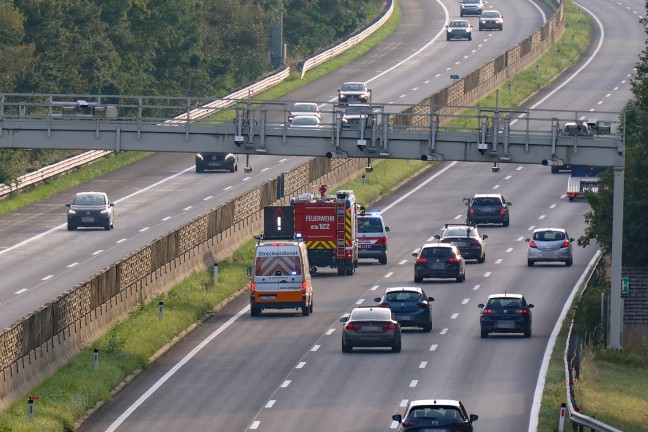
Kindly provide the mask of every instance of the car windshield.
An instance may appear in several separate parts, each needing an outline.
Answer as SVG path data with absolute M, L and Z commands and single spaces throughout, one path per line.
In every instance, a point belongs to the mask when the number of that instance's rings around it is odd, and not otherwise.
M 447 258 L 453 256 L 452 249 L 444 247 L 434 247 L 430 248 L 424 248 L 419 257 L 426 258 Z
M 364 309 L 353 311 L 350 317 L 350 320 L 355 321 L 382 320 L 391 320 L 391 313 L 390 309 L 382 308 L 376 308 L 374 309 Z
M 463 0 L 463 4 L 479 4 L 481 0 Z
M 369 112 L 369 108 L 367 107 L 351 106 L 346 109 L 344 113 L 345 115 L 349 115 L 366 114 Z
M 73 204 L 78 205 L 105 205 L 105 196 L 98 194 L 85 194 L 81 195 L 77 195 L 74 200 Z
M 450 22 L 449 26 L 451 27 L 458 28 L 465 28 L 469 26 L 467 22 L 463 21 L 452 21 L 454 22 Z
M 354 83 L 350 84 L 344 84 L 341 89 L 341 90 L 346 91 L 364 91 L 364 84 L 358 83 Z
M 317 105 L 313 104 L 295 104 L 293 107 L 293 111 L 300 112 L 317 112 L 318 108 Z
M 314 126 L 318 125 L 318 120 L 314 117 L 309 117 L 305 116 L 303 117 L 297 117 L 293 120 L 292 124 L 295 125 L 307 125 Z
M 358 230 L 360 233 L 381 232 L 383 231 L 383 225 L 381 220 L 377 218 L 360 217 L 357 221 L 358 221 Z
M 489 11 L 485 12 L 484 11 L 481 15 L 482 18 L 499 18 L 500 16 L 501 15 L 497 12 Z
M 449 420 L 464 420 L 459 409 L 455 407 L 439 406 L 432 406 L 430 407 L 416 407 L 410 414 L 410 418 L 417 419 L 433 419 L 438 420 L 442 419 Z
M 417 302 L 421 300 L 421 296 L 420 293 L 411 291 L 400 291 L 396 292 L 391 292 L 386 294 L 386 301 L 403 302 Z
M 563 232 L 555 231 L 544 231 L 540 232 L 536 232 L 533 236 L 533 240 L 540 241 L 553 241 L 564 240 L 565 236 Z

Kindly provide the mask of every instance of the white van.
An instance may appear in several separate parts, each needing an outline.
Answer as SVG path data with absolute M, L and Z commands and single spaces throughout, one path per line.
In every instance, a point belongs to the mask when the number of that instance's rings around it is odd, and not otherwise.
M 271 241 L 258 243 L 255 248 L 255 265 L 248 268 L 248 274 L 251 278 L 250 285 L 250 307 L 252 316 L 259 316 L 263 309 L 294 309 L 301 310 L 303 316 L 307 316 L 313 311 L 313 297 L 311 275 L 309 269 L 307 249 L 302 241 Z
M 370 258 L 377 259 L 381 265 L 387 265 L 387 234 L 390 230 L 389 226 L 385 226 L 382 216 L 379 212 L 364 213 L 362 206 L 361 211 L 356 217 L 358 248 L 358 258 Z

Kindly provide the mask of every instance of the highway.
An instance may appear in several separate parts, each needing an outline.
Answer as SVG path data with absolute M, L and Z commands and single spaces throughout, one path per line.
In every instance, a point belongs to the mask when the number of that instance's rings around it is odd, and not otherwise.
M 551 175 L 545 166 L 502 164 L 499 174 L 482 164 L 455 163 L 439 165 L 379 204 L 390 227 L 388 266 L 365 263 L 351 279 L 323 273 L 315 278 L 315 313 L 309 317 L 271 312 L 254 319 L 247 313 L 245 297 L 237 299 L 151 367 L 85 423 L 81 430 L 150 430 L 157 427 L 167 430 L 334 430 L 374 431 L 392 429 L 391 414 L 401 413 L 404 399 L 443 397 L 461 399 L 469 411 L 480 416 L 475 429 L 490 431 L 526 431 L 540 366 L 549 335 L 571 290 L 596 249 L 576 249 L 573 268 L 545 265 L 527 268 L 524 238 L 534 226 L 556 225 L 567 228 L 573 238 L 582 234 L 587 203 L 567 201 L 564 195 L 566 175 Z M 253 184 L 299 163 L 299 159 L 255 158 L 253 176 L 245 181 L 246 173 L 198 175 L 193 172 L 192 156 L 160 155 L 87 184 L 83 189 L 105 190 L 117 201 L 115 231 L 65 232 L 65 206 L 74 191 L 0 218 L 0 269 L 2 273 L 0 307 L 6 325 L 152 239 Z M 369 80 L 378 101 L 412 104 L 447 84 L 449 73 L 467 73 L 520 39 L 543 21 L 540 12 L 531 3 L 491 2 L 507 17 L 505 32 L 483 32 L 470 43 L 440 41 L 446 9 L 455 14 L 456 2 L 446 2 L 445 9 L 431 2 L 403 1 L 403 25 L 396 33 L 362 59 L 286 97 L 291 100 L 320 100 L 333 97 L 340 81 Z M 421 285 L 433 298 L 434 327 L 431 335 L 407 330 L 401 354 L 368 350 L 341 354 L 339 317 L 358 304 L 371 304 L 386 286 L 413 285 L 412 252 L 445 223 L 463 219 L 466 210 L 461 198 L 487 191 L 501 192 L 513 204 L 509 228 L 484 227 L 488 235 L 486 263 L 468 265 L 466 282 L 427 282 Z M 633 6 L 597 0 L 586 6 L 595 10 L 605 29 L 600 48 L 596 39 L 590 52 L 595 60 L 575 66 L 571 72 L 581 71 L 537 108 L 620 110 L 630 95 L 628 78 L 645 41 L 642 26 L 634 19 L 643 6 L 638 0 Z M 479 338 L 477 305 L 491 293 L 505 291 L 522 293 L 535 305 L 533 338 L 503 337 Z M 550 95 L 551 88 L 536 97 L 531 105 Z M 49 233 L 18 247 L 25 241 L 52 228 Z M 405 60 L 419 49 L 421 55 Z

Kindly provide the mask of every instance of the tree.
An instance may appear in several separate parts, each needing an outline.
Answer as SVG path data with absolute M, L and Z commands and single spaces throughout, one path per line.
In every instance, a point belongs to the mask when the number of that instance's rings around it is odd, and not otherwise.
M 25 43 L 24 16 L 15 8 L 11 0 L 0 0 L 0 91 L 8 92 L 12 90 L 18 78 L 24 75 L 29 69 L 33 63 L 35 46 L 33 44 Z

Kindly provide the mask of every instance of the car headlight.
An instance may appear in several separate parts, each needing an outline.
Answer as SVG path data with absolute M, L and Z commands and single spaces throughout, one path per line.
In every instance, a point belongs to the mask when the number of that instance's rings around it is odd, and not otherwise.
M 451 30 L 453 29 L 449 28 L 447 29 L 448 33 L 451 33 L 453 31 Z

